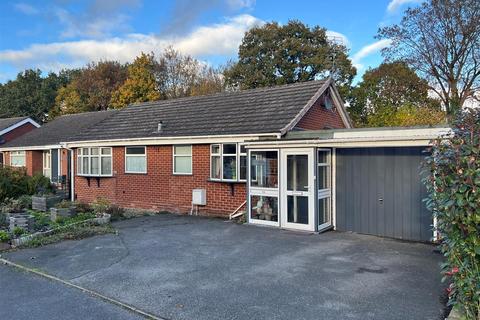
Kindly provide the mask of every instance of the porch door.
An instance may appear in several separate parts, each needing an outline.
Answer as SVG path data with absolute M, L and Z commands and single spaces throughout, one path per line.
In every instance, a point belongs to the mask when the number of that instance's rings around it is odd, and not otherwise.
M 332 195 L 331 186 L 331 149 L 317 149 L 317 183 L 318 193 L 317 191 L 318 199 L 317 209 L 318 215 L 318 231 L 320 232 L 332 228 L 332 210 L 331 199 Z
M 282 151 L 282 216 L 282 227 L 291 229 L 295 229 L 311 231 L 315 231 L 314 216 L 314 168 L 314 158 L 313 149 L 286 149 Z

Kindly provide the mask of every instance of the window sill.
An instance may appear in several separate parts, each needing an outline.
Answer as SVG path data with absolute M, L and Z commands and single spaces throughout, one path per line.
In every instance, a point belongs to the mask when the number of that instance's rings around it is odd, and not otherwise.
M 172 173 L 172 175 L 177 176 L 193 176 L 193 173 Z
M 211 178 L 207 179 L 207 182 L 217 183 L 232 184 L 246 184 L 246 181 L 230 180 L 222 180 L 210 179 Z
M 82 175 L 78 174 L 75 176 L 79 177 L 92 178 L 111 178 L 114 176 L 112 175 L 100 175 L 102 176 L 96 175 Z
M 129 172 L 125 171 L 124 174 L 129 175 L 146 175 L 149 173 L 145 172 Z

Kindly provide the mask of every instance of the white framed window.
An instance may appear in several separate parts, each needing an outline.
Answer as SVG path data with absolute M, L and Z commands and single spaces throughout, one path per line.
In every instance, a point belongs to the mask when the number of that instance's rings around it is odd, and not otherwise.
M 192 175 L 192 145 L 173 145 L 173 174 L 184 175 Z
M 94 147 L 90 148 L 79 148 L 77 151 L 77 174 L 81 176 L 112 176 L 112 148 L 106 147 Z
M 125 147 L 125 173 L 132 173 L 147 174 L 147 164 L 146 151 L 146 147 L 143 146 L 139 147 Z
M 247 173 L 247 152 L 244 145 L 233 143 L 227 143 L 223 144 L 211 144 L 210 171 L 210 176 L 211 180 L 226 181 L 246 181 Z
M 26 163 L 26 156 L 25 151 L 12 151 L 10 155 L 10 165 L 14 167 L 25 167 Z
M 51 179 L 51 151 L 49 150 L 45 150 L 47 151 L 43 151 L 43 175 Z

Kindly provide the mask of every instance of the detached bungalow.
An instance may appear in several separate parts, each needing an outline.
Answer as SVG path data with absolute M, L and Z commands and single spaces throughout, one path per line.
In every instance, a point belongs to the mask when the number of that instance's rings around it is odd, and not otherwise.
M 61 145 L 61 141 L 64 141 L 88 127 L 94 125 L 116 111 L 104 111 L 102 112 L 90 112 L 86 113 L 62 116 L 40 127 L 30 131 L 19 137 L 0 145 L 0 150 L 4 155 L 5 164 L 15 167 L 25 167 L 29 176 L 38 173 L 42 173 L 60 186 L 68 184 L 68 178 L 70 175 L 70 152 Z
M 6 118 L 0 119 L 0 146 L 1 146 L 10 141 L 36 128 L 40 127 L 40 125 L 29 117 L 17 117 L 13 118 Z M 0 152 L 0 166 L 4 165 L 4 157 L 2 152 Z
M 338 128 L 350 128 L 351 124 L 337 91 L 330 80 L 297 84 L 196 97 L 192 97 L 131 105 L 78 135 L 67 143 L 68 148 L 76 150 L 75 198 L 82 201 L 92 201 L 100 195 L 121 206 L 187 213 L 193 210 L 202 214 L 226 216 L 238 209 L 245 209 L 247 172 L 247 150 L 244 144 L 248 141 L 264 139 L 276 139 L 293 130 L 316 130 Z M 199 198 L 192 204 L 192 190 Z

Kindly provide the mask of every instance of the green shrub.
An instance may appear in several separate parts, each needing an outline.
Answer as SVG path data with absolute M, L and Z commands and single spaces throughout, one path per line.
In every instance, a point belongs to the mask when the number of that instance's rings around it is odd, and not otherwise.
M 108 209 L 111 205 L 110 201 L 107 199 L 102 197 L 98 197 L 91 205 L 91 207 L 93 211 L 97 216 L 107 212 Z
M 19 237 L 27 232 L 22 228 L 17 226 L 18 227 L 14 227 L 13 232 L 14 236 Z
M 36 231 L 40 231 L 44 229 L 52 224 L 50 217 L 50 215 L 42 212 L 31 212 L 31 213 L 34 217 L 34 224 L 33 229 Z
M 119 206 L 114 204 L 112 204 L 107 208 L 106 213 L 111 215 L 111 220 L 114 221 L 122 220 L 126 218 L 125 214 L 125 210 Z
M 73 206 L 74 205 L 71 201 L 63 200 L 62 201 L 56 204 L 55 207 L 58 208 L 69 208 Z
M 75 203 L 74 201 L 74 205 L 76 208 L 77 213 L 84 213 L 91 212 L 92 210 L 91 206 L 88 203 L 76 201 Z
M 37 174 L 32 177 L 28 176 L 26 170 L 23 168 L 14 168 L 6 166 L 4 167 L 0 167 L 0 203 L 2 203 L 8 198 L 17 198 L 23 195 L 32 195 L 38 193 L 51 193 L 53 189 L 49 179 L 40 174 Z
M 9 233 L 3 230 L 0 230 L 0 242 L 7 242 L 10 240 L 10 236 Z
M 27 183 L 28 189 L 27 194 L 31 195 L 35 194 L 40 195 L 48 194 L 52 193 L 54 189 L 53 188 L 49 178 L 46 177 L 39 173 L 38 173 L 29 178 Z
M 32 203 L 32 197 L 29 195 L 21 195 L 17 200 L 22 207 L 22 208 L 27 209 L 31 209 Z
M 434 141 L 430 156 L 426 158 L 424 166 L 427 174 L 425 181 L 430 196 L 426 199 L 427 205 L 437 218 L 437 230 L 441 237 L 441 248 L 447 260 L 443 266 L 444 279 L 450 279 L 450 304 L 458 307 L 465 315 L 467 319 L 480 319 L 480 155 L 480 109 L 465 111 L 460 114 L 452 127 L 454 136 Z
M 21 200 L 17 199 L 10 198 L 6 198 L 0 209 L 2 213 L 23 212 L 25 208 L 25 205 Z

